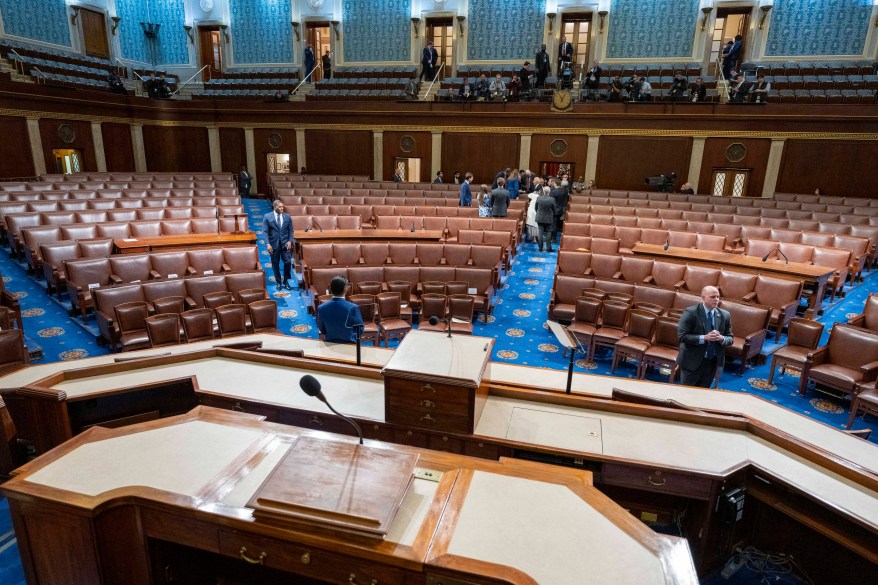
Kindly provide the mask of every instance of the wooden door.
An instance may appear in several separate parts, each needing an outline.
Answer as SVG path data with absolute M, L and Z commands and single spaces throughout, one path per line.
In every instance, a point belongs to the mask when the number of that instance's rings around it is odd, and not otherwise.
M 82 24 L 83 42 L 86 55 L 101 58 L 110 58 L 110 52 L 109 43 L 106 26 L 106 19 L 104 13 L 88 9 L 83 7 L 79 12 L 79 19 Z
M 591 17 L 591 13 L 569 13 L 563 15 L 562 22 L 562 35 L 566 37 L 568 41 L 573 44 L 574 49 L 573 62 L 575 72 L 578 67 L 580 74 L 590 68 L 588 61 L 589 49 Z
M 210 79 L 218 72 L 222 71 L 223 67 L 223 61 L 221 35 L 218 26 L 198 26 L 198 32 L 199 54 L 199 66 L 211 65 L 202 72 L 202 80 L 206 81 Z
M 431 18 L 427 20 L 425 31 L 425 42 L 432 40 L 439 57 L 439 63 L 445 63 L 445 68 L 442 77 L 452 76 L 453 72 L 453 22 L 451 18 Z M 420 63 L 421 56 L 419 53 L 417 59 Z
M 329 23 L 325 22 L 308 22 L 306 30 L 306 38 L 311 45 L 315 58 L 315 70 L 310 79 L 312 83 L 316 82 L 323 79 L 322 58 L 326 51 L 331 51 L 331 35 Z M 304 46 L 302 50 L 304 53 Z
M 747 192 L 749 184 L 750 169 L 714 169 L 711 184 L 711 195 L 715 196 L 732 197 L 740 197 L 747 196 Z

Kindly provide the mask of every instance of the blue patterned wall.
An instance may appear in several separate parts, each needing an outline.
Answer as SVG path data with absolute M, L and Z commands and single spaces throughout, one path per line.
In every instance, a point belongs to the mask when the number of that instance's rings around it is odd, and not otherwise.
M 775 0 L 770 23 L 765 55 L 770 56 L 854 55 L 859 55 L 863 53 L 872 10 L 872 0 Z
M 412 29 L 410 18 L 412 0 L 343 0 L 342 4 L 344 41 L 344 59 L 348 62 L 409 62 L 411 58 L 410 36 Z
M 3 19 L 5 33 L 12 35 L 69 47 L 71 44 L 65 0 L 0 0 L 0 13 Z
M 607 24 L 608 28 L 607 58 L 668 59 L 692 57 L 696 31 L 696 24 L 700 15 L 699 0 L 612 0 Z
M 235 64 L 266 64 L 289 63 L 293 62 L 292 31 L 291 23 L 292 17 L 292 0 L 229 0 L 230 16 L 230 30 Z
M 519 60 L 532 59 L 543 42 L 546 8 L 546 0 L 470 0 L 467 21 L 467 59 L 475 61 Z
M 120 38 L 122 58 L 145 63 L 151 63 L 154 56 L 157 65 L 189 65 L 189 42 L 184 27 L 185 21 L 185 0 L 143 0 L 115 0 L 116 14 L 122 18 L 117 34 Z M 150 48 L 141 26 L 140 22 L 153 22 L 161 25 L 155 46 L 155 54 L 151 55 Z

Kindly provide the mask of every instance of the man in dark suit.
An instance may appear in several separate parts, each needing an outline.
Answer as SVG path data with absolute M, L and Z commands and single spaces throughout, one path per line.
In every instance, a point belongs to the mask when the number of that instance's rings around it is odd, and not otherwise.
M 318 329 L 324 341 L 344 343 L 355 343 L 358 329 L 362 328 L 364 324 L 361 313 L 357 305 L 345 299 L 345 292 L 349 283 L 343 276 L 336 276 L 330 282 L 329 288 L 332 298 L 318 306 L 316 318 Z
M 549 55 L 546 50 L 546 45 L 542 43 L 540 51 L 535 54 L 535 63 L 536 77 L 535 88 L 541 88 L 544 86 L 545 79 L 550 75 L 551 71 Z
M 602 73 L 602 69 L 599 64 L 598 60 L 594 60 L 593 64 L 586 74 L 584 81 L 584 86 L 586 90 L 586 99 L 597 100 L 599 86 Z
M 291 290 L 289 280 L 291 276 L 292 260 L 291 252 L 294 240 L 292 222 L 290 216 L 284 212 L 284 205 L 280 200 L 276 200 L 273 207 L 273 211 L 265 214 L 263 222 L 263 231 L 267 239 L 267 250 L 270 255 L 277 290 L 284 288 Z M 283 261 L 283 277 L 281 280 L 281 261 Z
M 435 184 L 443 184 L 443 173 L 440 169 L 436 174 L 436 177 L 433 182 Z
M 688 88 L 688 84 L 687 79 L 682 76 L 682 72 L 677 71 L 673 79 L 669 95 L 671 101 L 678 101 L 683 98 L 684 94 Z
M 472 196 L 470 186 L 473 179 L 473 174 L 470 172 L 466 172 L 465 179 L 461 184 L 459 192 L 459 206 L 466 207 L 470 207 L 472 202 Z
M 497 186 L 491 193 L 491 211 L 492 217 L 506 217 L 510 198 L 509 192 L 506 188 L 506 179 L 500 176 L 497 180 Z
M 538 226 L 539 246 L 539 252 L 544 251 L 544 246 L 547 252 L 553 252 L 552 243 L 552 231 L 556 209 L 555 201 L 544 189 L 542 194 L 538 197 L 534 203 L 535 215 L 535 220 Z
M 529 91 L 531 87 L 530 78 L 533 75 L 529 68 L 530 64 L 530 61 L 525 61 L 522 67 L 519 72 L 519 76 L 521 84 L 520 88 L 521 92 L 525 92 Z
M 422 57 L 421 61 L 422 67 L 421 78 L 425 78 L 429 82 L 434 78 L 435 72 L 435 67 L 438 61 L 438 52 L 434 47 L 432 41 L 428 41 L 422 52 Z
M 573 58 L 573 45 L 567 41 L 566 36 L 562 36 L 559 44 L 558 57 L 558 76 L 560 77 L 564 70 L 565 63 L 571 63 Z
M 553 177 L 549 179 L 550 195 L 555 202 L 555 218 L 552 233 L 552 240 L 554 241 L 556 234 L 562 230 L 563 226 L 563 217 L 566 211 L 569 195 L 567 189 L 563 187 L 557 178 Z
M 701 293 L 702 303 L 686 308 L 679 321 L 678 334 L 680 341 L 679 353 L 676 361 L 681 371 L 681 383 L 688 386 L 710 387 L 721 371 L 724 364 L 725 352 L 724 347 L 732 344 L 734 340 L 732 333 L 730 313 L 718 307 L 720 296 L 719 290 L 712 286 L 705 286 Z
M 306 42 L 304 52 L 304 66 L 306 79 L 308 83 L 314 83 L 315 81 L 312 76 L 308 77 L 314 69 L 316 64 L 315 55 L 311 46 L 310 42 Z

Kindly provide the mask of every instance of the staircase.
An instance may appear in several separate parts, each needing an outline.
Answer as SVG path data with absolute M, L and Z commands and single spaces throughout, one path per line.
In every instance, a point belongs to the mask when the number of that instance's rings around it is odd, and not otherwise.
M 28 75 L 21 75 L 17 70 L 14 64 L 11 60 L 4 58 L 0 59 L 0 72 L 9 73 L 12 81 L 24 83 L 29 83 L 33 84 L 36 83 L 36 79 Z
M 440 88 L 440 82 L 437 80 L 430 89 L 430 85 L 426 83 L 421 83 L 420 90 L 418 96 L 418 101 L 433 101 Z
M 315 89 L 315 84 L 311 83 L 307 83 L 300 86 L 296 93 L 290 96 L 289 101 L 296 102 L 301 102 L 306 100 L 306 96 L 310 93 Z

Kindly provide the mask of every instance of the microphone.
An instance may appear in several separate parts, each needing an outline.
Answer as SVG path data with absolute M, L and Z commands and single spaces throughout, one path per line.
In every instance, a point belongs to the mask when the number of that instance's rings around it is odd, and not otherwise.
M 323 229 L 317 221 L 312 217 L 312 218 L 311 222 L 314 227 L 315 225 L 322 234 L 323 230 Z
M 412 222 L 410 230 L 411 233 L 414 233 L 415 231 L 415 227 L 414 222 Z
M 451 321 L 448 319 L 440 319 L 448 325 L 446 330 L 449 338 L 451 338 Z M 437 316 L 432 316 L 429 320 L 429 325 L 434 326 L 438 324 L 440 320 Z
M 310 225 L 306 226 L 304 231 L 307 233 L 308 232 L 313 228 L 311 227 L 313 226 Z
M 669 242 L 669 237 L 665 242 L 663 248 L 663 250 L 667 251 L 669 248 L 670 243 Z
M 777 250 L 777 251 L 784 259 L 785 260 L 785 264 L 789 264 L 789 261 L 787 256 L 782 251 L 779 247 Z
M 332 407 L 321 390 L 321 384 L 313 375 L 304 375 L 300 380 L 299 384 L 301 388 L 308 396 L 315 397 L 322 402 L 335 414 L 348 422 L 355 427 L 359 438 L 359 444 L 363 445 L 363 433 L 361 428 L 356 421 L 340 413 Z

